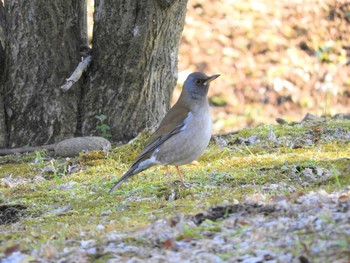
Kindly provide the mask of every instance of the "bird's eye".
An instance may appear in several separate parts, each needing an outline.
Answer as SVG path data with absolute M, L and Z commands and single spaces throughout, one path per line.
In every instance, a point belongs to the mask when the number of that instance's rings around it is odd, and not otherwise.
M 196 79 L 195 82 L 196 84 L 200 84 L 202 82 L 198 79 Z

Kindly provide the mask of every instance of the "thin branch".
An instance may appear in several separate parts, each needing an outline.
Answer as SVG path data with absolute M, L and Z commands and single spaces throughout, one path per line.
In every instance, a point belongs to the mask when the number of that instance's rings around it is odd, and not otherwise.
M 83 61 L 79 63 L 77 67 L 69 78 L 67 79 L 65 84 L 64 84 L 60 87 L 63 91 L 67 91 L 69 89 L 79 80 L 83 73 L 87 68 L 90 64 L 92 60 L 92 56 L 90 55 L 89 55 L 85 57 Z
M 43 150 L 45 149 L 49 151 L 53 151 L 55 146 L 55 144 L 51 144 L 51 145 L 38 146 L 32 147 L 25 147 L 9 149 L 0 149 L 0 156 L 4 155 L 8 155 L 12 154 L 21 153 L 33 152 L 39 150 Z

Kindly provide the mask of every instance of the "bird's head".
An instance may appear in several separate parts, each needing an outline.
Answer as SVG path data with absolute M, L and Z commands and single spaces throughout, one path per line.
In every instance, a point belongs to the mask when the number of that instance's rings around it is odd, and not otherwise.
M 184 83 L 182 93 L 187 97 L 192 100 L 201 100 L 206 98 L 208 91 L 210 83 L 214 80 L 220 76 L 220 74 L 216 74 L 211 76 L 207 76 L 206 74 L 199 72 L 194 72 L 189 75 Z

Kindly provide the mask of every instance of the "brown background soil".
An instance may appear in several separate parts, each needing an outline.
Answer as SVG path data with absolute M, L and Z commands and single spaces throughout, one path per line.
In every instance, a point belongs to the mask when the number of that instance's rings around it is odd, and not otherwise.
M 214 132 L 233 130 L 252 125 L 254 126 L 263 123 L 275 123 L 275 118 L 280 117 L 290 120 L 299 120 L 308 112 L 317 115 L 333 115 L 337 113 L 349 112 L 350 94 L 350 65 L 347 65 L 350 53 L 350 3 L 342 0 L 299 0 L 293 1 L 249 0 L 221 0 L 189 0 L 187 16 L 179 53 L 179 86 L 192 71 L 203 71 L 208 74 L 221 73 L 221 77 L 213 83 L 209 95 L 213 104 Z M 175 101 L 181 89 L 176 89 L 174 95 Z

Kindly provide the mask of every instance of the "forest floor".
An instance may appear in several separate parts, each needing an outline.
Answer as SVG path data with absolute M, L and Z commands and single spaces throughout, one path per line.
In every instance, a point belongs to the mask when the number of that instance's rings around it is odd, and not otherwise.
M 350 59 L 350 2 L 346 0 L 284 0 L 280 1 L 262 0 L 233 1 L 228 0 L 189 0 L 187 14 L 179 52 L 179 83 L 181 84 L 190 72 L 202 71 L 208 74 L 221 73 L 221 77 L 212 83 L 209 95 L 213 106 L 214 122 L 214 132 L 222 132 L 259 124 L 272 124 L 276 118 L 283 117 L 290 121 L 300 119 L 307 113 L 318 115 L 332 116 L 337 113 L 349 113 L 350 97 L 350 67 L 348 63 Z M 175 92 L 174 101 L 180 92 L 179 87 Z
M 327 262 L 348 263 L 350 258 L 350 122 L 338 116 L 332 119 L 324 119 L 310 116 L 301 122 L 245 128 L 236 133 L 213 137 L 210 146 L 196 164 L 183 166 L 187 187 L 181 186 L 174 170 L 169 181 L 163 167 L 151 168 L 132 178 L 110 195 L 108 191 L 113 182 L 127 169 L 144 144 L 148 135 L 144 134 L 131 143 L 111 150 L 81 153 L 79 157 L 68 159 L 55 157 L 49 151 L 0 157 L 0 262 L 7 262 L 228 262 Z

